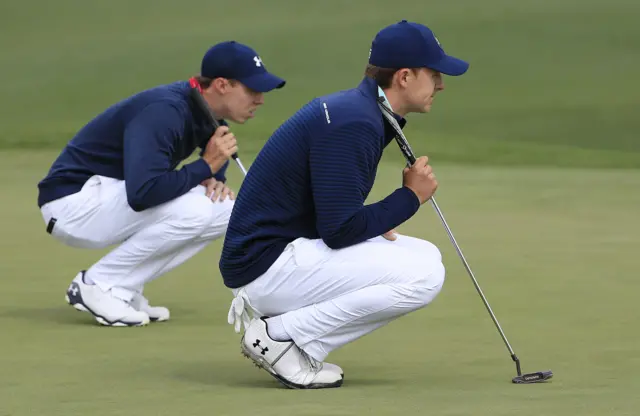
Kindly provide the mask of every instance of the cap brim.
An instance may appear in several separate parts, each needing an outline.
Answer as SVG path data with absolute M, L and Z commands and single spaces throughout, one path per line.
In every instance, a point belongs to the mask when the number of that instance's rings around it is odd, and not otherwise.
M 458 76 L 463 74 L 467 71 L 469 67 L 468 63 L 460 59 L 451 56 L 445 55 L 445 57 L 436 63 L 429 66 L 432 69 L 447 75 L 454 76 Z
M 272 90 L 282 88 L 286 84 L 286 80 L 267 72 L 255 75 L 237 80 L 241 82 L 249 88 L 255 91 L 262 92 L 268 92 Z

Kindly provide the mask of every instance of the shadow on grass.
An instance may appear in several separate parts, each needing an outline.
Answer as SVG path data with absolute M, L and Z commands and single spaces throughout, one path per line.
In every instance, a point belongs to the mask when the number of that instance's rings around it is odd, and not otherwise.
M 74 325 L 99 326 L 91 314 L 75 310 L 70 306 L 62 306 L 58 307 L 7 307 L 0 309 L 0 319 L 17 320 L 22 320 L 38 322 L 47 322 L 62 325 Z
M 288 389 L 266 372 L 255 367 L 247 360 L 234 360 L 232 361 L 208 362 L 175 363 L 175 369 L 170 372 L 170 376 L 184 382 L 202 385 L 215 385 L 238 388 Z M 345 369 L 345 378 L 343 386 L 381 386 L 395 384 L 397 380 L 367 377 L 365 378 L 359 375 L 349 378 L 349 372 Z M 372 374 L 367 369 L 353 370 L 360 374 Z
M 26 306 L 13 307 L 7 306 L 0 309 L 0 319 L 29 321 L 38 322 L 47 322 L 62 325 L 81 325 L 103 327 L 94 318 L 90 313 L 79 311 L 68 305 L 48 307 Z M 176 321 L 180 320 L 185 321 L 190 325 L 195 324 L 188 319 L 197 316 L 197 312 L 191 309 L 171 308 L 172 314 L 176 313 L 177 317 L 173 317 L 172 321 Z M 154 324 L 157 325 L 164 324 L 164 322 Z

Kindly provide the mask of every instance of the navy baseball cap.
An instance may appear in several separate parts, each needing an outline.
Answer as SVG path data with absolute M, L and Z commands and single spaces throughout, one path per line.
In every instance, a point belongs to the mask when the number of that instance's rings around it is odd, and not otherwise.
M 237 80 L 245 85 L 249 88 L 259 92 L 267 92 L 277 88 L 281 88 L 285 85 L 286 81 L 279 77 L 268 72 L 258 53 L 250 47 L 235 41 L 225 41 L 212 46 L 205 54 L 202 60 L 200 75 L 209 78 L 215 78 L 220 77 Z
M 403 20 L 399 22 L 386 27 L 379 31 L 372 43 L 369 59 L 369 64 L 384 68 L 421 68 L 425 67 L 452 76 L 462 75 L 467 71 L 469 64 L 463 60 L 447 55 L 442 48 L 439 41 L 429 28 L 421 24 Z

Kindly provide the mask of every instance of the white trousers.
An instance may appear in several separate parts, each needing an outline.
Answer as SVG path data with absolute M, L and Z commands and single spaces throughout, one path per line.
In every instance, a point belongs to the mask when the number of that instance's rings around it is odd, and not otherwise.
M 100 176 L 92 176 L 78 193 L 45 204 L 41 210 L 46 225 L 52 217 L 57 220 L 51 234 L 58 240 L 72 247 L 81 248 L 105 248 L 118 243 L 114 249 L 87 270 L 87 275 L 104 291 L 111 291 L 114 296 L 129 302 L 136 292 L 141 293 L 145 284 L 171 270 L 195 255 L 209 243 L 225 234 L 234 201 L 212 202 L 205 194 L 205 186 L 198 185 L 189 192 L 169 202 L 137 213 L 128 205 L 124 181 Z
M 440 251 L 430 242 L 399 234 L 397 240 L 391 241 L 378 237 L 353 246 L 337 250 L 330 249 L 320 240 L 298 239 L 288 245 L 283 253 L 266 273 L 242 288 L 233 290 L 234 296 L 241 296 L 257 316 L 281 316 L 285 329 L 296 345 L 319 361 L 323 361 L 330 352 L 379 328 L 399 317 L 428 305 L 439 294 L 444 282 L 445 272 Z

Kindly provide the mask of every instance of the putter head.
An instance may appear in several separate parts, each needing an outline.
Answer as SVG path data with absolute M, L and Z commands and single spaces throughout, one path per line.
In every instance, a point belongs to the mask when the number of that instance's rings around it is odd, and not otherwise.
M 529 384 L 545 382 L 553 377 L 552 371 L 545 371 L 539 372 L 524 374 L 513 378 L 512 382 L 516 384 Z

